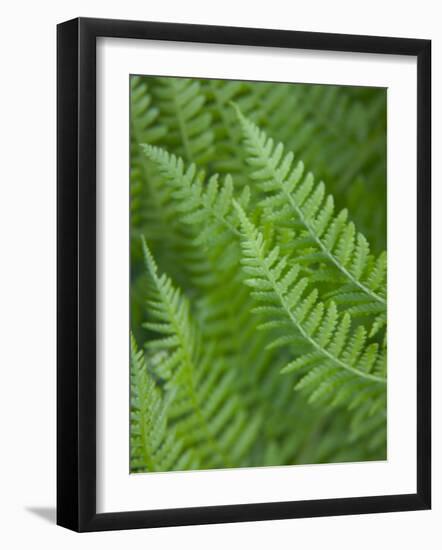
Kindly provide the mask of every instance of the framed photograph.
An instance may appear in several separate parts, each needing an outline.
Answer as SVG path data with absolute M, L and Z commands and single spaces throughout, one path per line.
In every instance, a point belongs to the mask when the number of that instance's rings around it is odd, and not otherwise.
M 80 18 L 58 25 L 58 422 L 57 523 L 77 532 L 428 509 L 431 505 L 430 387 L 430 40 Z

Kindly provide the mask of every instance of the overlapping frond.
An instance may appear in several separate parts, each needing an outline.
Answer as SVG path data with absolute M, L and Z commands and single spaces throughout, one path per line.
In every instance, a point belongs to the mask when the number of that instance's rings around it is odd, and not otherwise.
M 142 149 L 145 155 L 158 166 L 166 184 L 172 189 L 172 196 L 176 200 L 178 209 L 184 222 L 192 226 L 198 225 L 200 238 L 198 245 L 210 243 L 212 247 L 217 239 L 232 240 L 232 234 L 238 234 L 237 221 L 232 204 L 232 199 L 234 195 L 234 186 L 232 177 L 227 175 L 221 185 L 219 175 L 215 174 L 205 181 L 202 173 L 198 171 L 196 165 L 192 163 L 186 167 L 183 159 L 172 154 L 164 149 L 147 144 L 142 144 Z M 245 187 L 237 198 L 238 202 L 244 206 L 248 205 L 250 194 L 249 188 Z
M 333 192 L 339 208 L 350 206 L 353 218 L 377 251 L 385 247 L 385 224 L 386 140 L 385 127 L 386 123 L 385 90 L 351 88 L 337 86 L 276 84 L 264 82 L 146 77 L 131 77 L 154 90 L 154 107 L 159 110 L 162 105 L 161 118 L 162 123 L 171 121 L 174 129 L 160 139 L 144 139 L 137 142 L 158 143 L 187 160 L 198 161 L 198 156 L 190 159 L 185 153 L 182 136 L 175 114 L 173 96 L 180 91 L 165 93 L 163 87 L 180 88 L 193 83 L 203 105 L 198 113 L 204 113 L 206 119 L 200 124 L 203 134 L 209 127 L 213 134 L 205 145 L 209 154 L 204 160 L 210 172 L 229 173 L 233 174 L 238 185 L 247 184 L 247 177 L 242 168 L 243 150 L 240 146 L 241 134 L 228 103 L 234 100 L 245 115 L 258 124 L 266 128 L 270 134 L 314 168 L 317 177 L 335 183 Z
M 385 245 L 385 93 L 340 87 L 158 77 L 131 77 L 131 326 L 143 352 L 132 342 L 131 385 L 131 472 L 369 460 L 386 458 L 386 254 L 373 255 Z M 295 162 L 295 155 L 306 163 L 318 178 L 304 172 L 302 163 Z M 231 108 L 233 100 L 242 115 Z
M 235 368 L 238 372 L 237 381 L 238 389 L 244 393 L 247 406 L 253 411 L 264 400 L 275 401 L 279 388 L 265 375 L 273 370 L 272 365 L 275 359 L 270 351 L 265 351 L 267 335 L 258 331 L 259 320 L 258 316 L 250 317 L 249 312 L 253 305 L 248 288 L 242 284 L 243 274 L 240 268 L 239 222 L 232 203 L 235 192 L 232 178 L 227 175 L 222 183 L 216 174 L 206 181 L 198 173 L 194 164 L 186 168 L 183 160 L 160 148 L 144 145 L 143 149 L 148 158 L 156 164 L 163 178 L 163 184 L 172 190 L 172 197 L 176 204 L 176 218 L 190 227 L 193 233 L 192 243 L 195 248 L 194 263 L 195 269 L 193 280 L 201 291 L 194 299 L 195 304 L 194 311 L 202 326 L 204 336 L 216 342 L 216 353 L 226 358 L 231 368 Z M 246 208 L 249 201 L 249 188 L 243 188 L 237 196 L 238 202 Z
M 245 116 L 266 130 L 275 140 L 285 144 L 286 150 L 291 151 L 308 166 L 313 167 L 316 178 L 328 182 L 334 181 L 333 194 L 339 210 L 345 207 L 351 210 L 352 217 L 376 250 L 385 249 L 386 214 L 385 210 L 386 192 L 386 111 L 385 90 L 373 90 L 334 86 L 281 84 L 277 86 L 266 83 L 260 83 L 267 86 L 259 118 L 244 109 L 238 101 L 239 107 Z
M 236 391 L 234 374 L 221 359 L 214 356 L 210 345 L 206 344 L 202 346 L 199 330 L 190 317 L 190 306 L 187 300 L 166 275 L 159 275 L 156 264 L 145 243 L 143 243 L 146 264 L 152 284 L 151 296 L 148 302 L 148 308 L 153 320 L 145 324 L 145 328 L 162 335 L 161 338 L 149 341 L 147 347 L 150 352 L 161 353 L 163 357 L 156 367 L 156 374 L 165 380 L 166 389 L 176 391 L 176 397 L 171 404 L 169 416 L 177 434 L 187 447 L 192 449 L 206 467 L 230 467 L 240 465 L 259 428 L 260 416 L 247 414 Z
M 324 182 L 315 183 L 314 176 L 310 173 L 305 175 L 303 161 L 295 162 L 293 153 L 285 153 L 282 143 L 277 144 L 252 122 L 248 120 L 238 111 L 244 133 L 246 146 L 249 154 L 249 162 L 253 167 L 252 177 L 258 184 L 265 196 L 260 202 L 265 216 L 273 222 L 282 226 L 293 226 L 298 232 L 292 246 L 296 253 L 297 261 L 304 266 L 315 266 L 323 263 L 328 269 L 319 269 L 315 279 L 327 282 L 331 285 L 335 302 L 345 304 L 347 311 L 353 315 L 363 315 L 378 316 L 386 312 L 386 254 L 382 254 L 375 259 L 370 253 L 370 248 L 367 240 L 363 234 L 356 231 L 354 224 L 348 220 L 348 213 L 345 209 L 335 215 L 333 195 L 326 195 Z
M 186 168 L 183 160 L 160 148 L 143 145 L 144 153 L 157 167 L 162 177 L 163 186 L 168 189 L 175 208 L 175 221 L 179 221 L 187 229 L 188 247 L 194 252 L 188 253 L 189 267 L 194 285 L 200 290 L 201 297 L 196 299 L 196 312 L 205 328 L 205 335 L 216 338 L 218 351 L 230 355 L 235 351 L 244 353 L 242 345 L 243 332 L 239 328 L 247 315 L 247 307 L 248 292 L 238 281 L 239 270 L 238 221 L 233 208 L 232 199 L 234 194 L 233 179 L 227 175 L 221 184 L 216 174 L 206 182 L 193 163 Z M 241 204 L 246 205 L 248 200 L 248 191 L 244 188 L 238 197 Z M 251 344 L 254 339 L 251 333 L 254 327 L 252 322 L 247 331 Z
M 248 277 L 246 283 L 253 288 L 253 295 L 259 303 L 259 311 L 267 314 L 271 321 L 264 326 L 272 328 L 276 326 L 282 328 L 284 345 L 293 341 L 294 348 L 300 341 L 310 349 L 283 367 L 283 372 L 301 372 L 302 376 L 295 387 L 309 391 L 311 401 L 326 399 L 336 404 L 345 403 L 348 398 L 354 404 L 354 396 L 383 393 L 385 386 L 385 356 L 379 351 L 377 343 L 367 344 L 367 333 L 362 325 L 351 331 L 351 318 L 348 312 L 340 315 L 334 301 L 327 305 L 318 299 L 317 289 L 309 290 L 309 279 L 302 276 L 300 265 L 281 255 L 278 247 L 269 248 L 266 243 L 262 234 L 248 218 L 240 206 L 236 205 L 242 223 L 243 268 Z M 356 386 L 359 392 L 353 392 Z

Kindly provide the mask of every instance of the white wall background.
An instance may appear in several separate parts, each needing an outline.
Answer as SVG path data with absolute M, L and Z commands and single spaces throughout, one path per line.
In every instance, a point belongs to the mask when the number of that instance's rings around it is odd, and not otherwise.
M 434 281 L 442 281 L 440 236 L 442 228 L 440 215 L 442 164 L 440 152 L 442 148 L 441 101 L 442 95 L 442 14 L 438 0 L 387 2 L 380 0 L 361 2 L 345 0 L 300 2 L 277 0 L 270 2 L 227 0 L 212 2 L 205 0 L 165 0 L 161 2 L 100 0 L 52 1 L 6 3 L 2 11 L 1 53 L 2 83 L 0 89 L 1 169 L 0 190 L 0 366 L 2 375 L 0 379 L 0 544 L 8 549 L 44 546 L 48 549 L 105 546 L 109 549 L 132 545 L 153 548 L 264 548 L 272 547 L 348 549 L 389 548 L 440 548 L 442 543 L 442 468 L 441 330 L 442 296 L 440 284 L 434 283 L 433 327 L 434 499 L 433 511 L 364 516 L 297 520 L 77 535 L 55 526 L 55 122 L 55 24 L 66 19 L 83 16 L 166 21 L 428 38 L 433 39 L 433 235 Z

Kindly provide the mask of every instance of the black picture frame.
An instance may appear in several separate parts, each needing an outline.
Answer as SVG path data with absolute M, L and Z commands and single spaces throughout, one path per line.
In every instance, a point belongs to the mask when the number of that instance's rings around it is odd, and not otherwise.
M 170 526 L 402 511 L 430 509 L 431 503 L 431 348 L 430 311 L 431 243 L 430 238 L 431 216 L 431 44 L 429 40 L 212 26 L 81 18 L 61 23 L 57 29 L 57 141 L 58 217 L 57 268 L 57 524 L 79 532 Z M 417 61 L 417 289 L 417 493 L 366 497 L 201 507 L 109 513 L 96 513 L 96 252 L 96 37 L 109 37 L 273 47 L 415 56 Z

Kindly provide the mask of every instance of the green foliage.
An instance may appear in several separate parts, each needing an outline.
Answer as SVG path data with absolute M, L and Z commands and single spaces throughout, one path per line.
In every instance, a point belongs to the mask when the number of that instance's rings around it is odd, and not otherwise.
M 151 281 L 151 296 L 148 303 L 154 321 L 144 323 L 146 328 L 162 335 L 162 337 L 148 342 L 147 347 L 149 351 L 162 356 L 155 372 L 165 383 L 166 390 L 176 392 L 176 397 L 172 403 L 169 414 L 172 425 L 184 446 L 195 453 L 207 467 L 227 467 L 240 464 L 257 434 L 260 425 L 259 416 L 254 418 L 247 414 L 241 403 L 240 393 L 235 389 L 234 374 L 223 359 L 215 355 L 212 346 L 203 344 L 198 328 L 191 318 L 189 302 L 164 274 L 160 276 L 155 262 L 144 241 L 143 243 L 146 265 Z
M 362 233 L 356 231 L 354 223 L 348 221 L 348 213 L 345 209 L 334 216 L 334 200 L 332 195 L 326 195 L 325 185 L 322 181 L 315 185 L 314 175 L 310 173 L 303 177 L 305 165 L 300 161 L 295 164 L 293 152 L 284 154 L 284 146 L 280 143 L 276 145 L 254 124 L 248 120 L 238 111 L 244 132 L 250 162 L 254 169 L 250 177 L 256 181 L 259 187 L 267 196 L 259 202 L 265 216 L 278 226 L 289 226 L 298 231 L 291 244 L 292 250 L 296 250 L 297 262 L 311 268 L 322 262 L 326 267 L 316 274 L 314 280 L 328 283 L 333 290 L 332 294 L 337 302 L 345 305 L 347 311 L 354 315 L 376 315 L 376 326 L 372 328 L 372 334 L 376 332 L 381 319 L 386 318 L 386 272 L 387 264 L 385 252 L 375 259 L 371 256 L 368 241 Z
M 147 471 L 293 464 L 384 459 L 386 455 L 386 276 L 385 217 L 385 91 L 372 89 L 351 89 L 335 86 L 298 85 L 191 79 L 132 77 L 131 84 L 131 316 L 132 333 L 131 370 L 131 471 Z M 362 181 L 367 200 L 358 195 Z M 370 212 L 373 200 L 377 205 L 376 213 Z M 144 343 L 140 352 L 135 342 Z
M 266 314 L 271 319 L 260 328 L 279 328 L 281 335 L 278 340 L 271 342 L 273 346 L 282 342 L 295 348 L 300 341 L 306 349 L 304 353 L 283 367 L 282 372 L 301 372 L 302 376 L 295 387 L 309 392 L 309 402 L 328 401 L 335 405 L 348 402 L 350 409 L 363 393 L 371 400 L 374 396 L 383 397 L 385 382 L 385 355 L 378 353 L 378 343 L 367 344 L 367 332 L 361 324 L 351 333 L 351 318 L 348 311 L 340 316 L 335 302 L 331 301 L 326 305 L 318 299 L 318 289 L 308 291 L 309 277 L 300 277 L 301 266 L 281 255 L 278 245 L 270 249 L 263 236 L 249 220 L 241 207 L 236 204 L 243 230 L 243 266 L 248 279 L 244 282 L 254 289 L 253 294 L 259 305 L 258 311 Z
M 164 122 L 168 129 L 165 140 L 169 147 L 173 147 L 187 162 L 206 162 L 211 156 L 213 137 L 211 126 L 212 117 L 210 111 L 204 108 L 206 100 L 205 96 L 201 91 L 200 83 L 195 79 L 172 78 L 157 78 L 154 83 L 153 92 L 158 104 Z
M 168 425 L 168 414 L 171 402 L 172 392 L 163 393 L 157 386 L 152 374 L 148 371 L 146 361 L 142 351 L 138 351 L 134 338 L 131 336 L 131 470 L 135 472 L 147 470 L 152 471 L 166 471 L 198 468 L 199 464 L 195 458 L 193 450 L 187 451 L 183 450 L 183 444 L 177 437 L 175 432 Z

